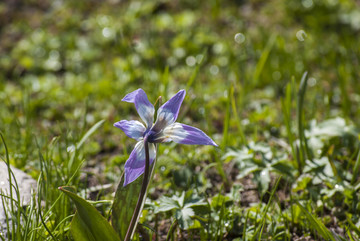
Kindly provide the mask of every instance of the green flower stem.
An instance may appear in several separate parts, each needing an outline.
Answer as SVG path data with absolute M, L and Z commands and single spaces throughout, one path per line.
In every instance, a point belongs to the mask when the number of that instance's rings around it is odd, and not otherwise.
M 170 241 L 171 237 L 172 235 L 173 237 L 173 231 L 174 233 L 176 226 L 177 228 L 178 222 L 176 218 L 172 223 L 170 227 L 170 229 L 167 234 L 166 241 Z
M 144 198 L 146 195 L 147 188 L 149 176 L 150 169 L 150 165 L 149 150 L 147 137 L 144 138 L 145 158 L 145 168 L 142 185 L 137 203 L 131 220 L 124 241 L 129 241 L 131 238 L 133 234 L 137 224 L 139 213 L 141 210 L 142 205 Z

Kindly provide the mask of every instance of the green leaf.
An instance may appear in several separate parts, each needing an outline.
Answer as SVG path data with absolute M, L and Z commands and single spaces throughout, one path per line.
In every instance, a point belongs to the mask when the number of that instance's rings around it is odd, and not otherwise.
M 258 188 L 262 196 L 263 195 L 267 192 L 268 188 L 269 190 L 270 180 L 271 182 L 269 170 L 267 167 L 259 172 L 255 172 L 254 175 L 255 173 L 254 177 L 258 185 Z
M 290 177 L 294 177 L 295 175 L 293 166 L 286 160 L 280 160 L 273 162 L 271 165 L 272 169 L 277 171 L 278 173 L 282 174 L 286 174 L 286 176 Z
M 113 203 L 112 212 L 112 225 L 120 237 L 121 240 L 124 240 L 129 225 L 138 200 L 143 180 L 143 175 L 142 175 L 131 183 L 123 187 L 124 179 L 122 175 L 121 180 L 116 191 L 115 198 Z M 152 176 L 154 169 L 156 158 L 152 164 L 151 163 L 150 170 L 148 186 L 152 179 Z M 142 206 L 144 205 L 146 198 L 145 196 Z M 141 215 L 141 210 L 138 214 Z
M 312 184 L 312 179 L 313 177 L 309 174 L 302 174 L 302 175 L 298 177 L 293 185 L 292 190 L 292 192 L 304 191 L 306 189 Z
M 342 136 L 346 134 L 352 134 L 356 136 L 356 131 L 355 131 L 353 126 L 351 125 L 347 125 L 345 120 L 344 119 L 340 117 L 335 117 L 337 118 L 326 120 L 316 125 L 316 122 L 311 124 L 313 124 L 310 131 L 309 132 L 309 136 L 315 136 L 320 137 L 324 139 L 328 139 L 332 137 L 338 136 Z
M 211 203 L 211 207 L 218 211 L 224 206 L 222 205 L 228 206 L 232 201 L 229 196 L 224 196 L 219 193 L 219 194 L 213 197 Z
M 79 216 L 79 215 L 80 214 L 76 213 L 71 223 L 71 225 L 70 229 L 73 237 L 75 241 L 80 241 L 84 240 L 91 241 L 97 241 L 91 233 L 91 230 L 85 225 L 84 224 Z
M 170 198 L 164 196 L 159 199 L 158 203 L 159 206 L 155 209 L 155 213 L 165 212 L 169 211 L 174 210 L 175 214 L 175 218 L 180 228 L 185 230 L 199 227 L 201 226 L 200 222 L 194 219 L 194 216 L 198 215 L 207 208 L 208 204 L 196 195 L 195 195 L 191 189 L 185 193 L 184 190 L 180 196 L 174 195 Z M 207 209 L 205 213 L 210 212 Z
M 245 177 L 251 173 L 255 172 L 260 170 L 260 169 L 257 165 L 253 164 L 248 164 L 250 165 L 245 165 L 243 169 L 242 167 L 240 170 L 240 173 L 238 174 L 236 178 L 239 179 L 241 179 Z
M 171 210 L 181 208 L 179 205 L 178 201 L 173 199 L 174 198 L 165 197 L 167 196 L 162 196 L 159 200 L 160 205 L 155 209 L 154 213 L 166 212 Z
M 182 195 L 178 197 L 178 196 L 175 195 L 171 198 L 177 202 L 180 208 L 184 206 L 185 198 L 185 192 L 184 190 L 181 194 Z
M 74 193 L 74 189 L 70 187 L 60 187 L 59 189 L 72 199 L 76 206 L 77 212 L 71 224 L 71 232 L 75 241 L 101 241 L 105 240 L 110 241 L 121 241 L 115 231 L 104 217 L 89 203 Z
M 184 208 L 176 210 L 175 217 L 178 221 L 179 225 L 180 228 L 185 230 L 190 228 L 194 223 L 194 221 L 192 218 L 195 214 L 193 209 L 189 207 L 184 207 Z
M 173 176 L 175 185 L 179 186 L 177 187 L 181 187 L 185 189 L 189 186 L 189 185 L 194 176 L 193 172 L 188 168 L 185 167 L 178 170 L 173 171 Z

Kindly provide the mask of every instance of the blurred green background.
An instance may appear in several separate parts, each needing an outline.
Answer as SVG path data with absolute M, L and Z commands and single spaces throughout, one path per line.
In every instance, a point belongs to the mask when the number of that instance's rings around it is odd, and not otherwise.
M 287 83 L 298 87 L 303 72 L 308 71 L 309 76 L 304 105 L 305 117 L 305 128 L 310 128 L 310 120 L 322 121 L 329 118 L 342 117 L 348 125 L 360 126 L 360 73 L 359 69 L 360 53 L 360 5 L 359 1 L 335 0 L 298 0 L 248 1 L 244 0 L 226 1 L 215 0 L 203 1 L 182 0 L 144 1 L 109 0 L 105 1 L 86 0 L 2 0 L 0 4 L 0 131 L 4 134 L 11 153 L 11 163 L 38 178 L 41 168 L 39 160 L 39 149 L 61 169 L 73 150 L 75 145 L 89 128 L 102 119 L 106 120 L 103 126 L 85 144 L 80 156 L 85 160 L 83 173 L 94 178 L 78 184 L 80 188 L 105 183 L 117 183 L 126 160 L 135 143 L 119 130 L 113 127 L 113 123 L 122 119 L 138 119 L 134 106 L 120 101 L 126 94 L 138 88 L 144 89 L 153 104 L 160 94 L 166 101 L 180 89 L 187 89 L 187 94 L 178 121 L 198 127 L 210 135 L 221 147 L 215 151 L 207 147 L 196 147 L 168 145 L 161 146 L 159 152 L 159 169 L 155 179 L 166 192 L 171 185 L 172 171 L 181 169 L 185 165 L 189 167 L 206 166 L 212 162 L 218 163 L 229 147 L 239 148 L 251 141 L 288 140 L 281 101 L 285 96 Z M 357 147 L 355 143 L 344 144 L 348 149 L 341 153 L 345 156 L 355 151 Z M 53 185 L 62 185 L 66 178 L 59 175 Z M 295 107 L 288 117 L 295 119 Z
M 77 135 L 100 119 L 108 120 L 96 143 L 95 152 L 108 152 L 118 147 L 123 135 L 111 126 L 114 121 L 129 118 L 129 112 L 135 115 L 133 106 L 119 102 L 125 94 L 137 88 L 143 88 L 153 103 L 160 94 L 165 100 L 179 89 L 185 88 L 188 92 L 182 113 L 191 123 L 211 133 L 222 133 L 228 89 L 233 85 L 238 104 L 237 118 L 244 121 L 246 133 L 252 133 L 255 128 L 275 131 L 280 128 L 281 118 L 277 110 L 280 97 L 284 95 L 284 86 L 294 77 L 298 83 L 304 71 L 309 71 L 309 87 L 305 107 L 309 117 L 320 119 L 340 115 L 359 123 L 360 86 L 359 77 L 359 44 L 360 16 L 359 3 L 355 1 L 319 0 L 287 1 L 283 0 L 265 1 L 215 1 L 87 1 L 5 0 L 0 3 L 0 104 L 0 127 L 7 137 L 10 146 L 19 153 L 16 162 L 21 166 L 33 159 L 29 157 L 33 148 L 32 134 L 41 140 L 43 136 L 46 142 L 55 135 Z M 235 138 L 228 144 L 237 146 L 240 142 Z M 266 112 L 265 118 L 258 112 L 259 108 Z M 230 122 L 230 129 L 235 125 Z M 216 140 L 221 143 L 221 136 Z

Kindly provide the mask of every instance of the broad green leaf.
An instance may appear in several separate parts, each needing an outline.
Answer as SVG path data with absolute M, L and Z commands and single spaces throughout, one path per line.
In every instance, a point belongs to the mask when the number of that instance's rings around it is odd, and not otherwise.
M 239 179 L 243 178 L 251 173 L 255 172 L 259 170 L 260 170 L 260 168 L 254 164 L 255 165 L 249 164 L 251 165 L 247 165 L 240 169 L 240 173 L 238 174 L 236 178 Z
M 174 200 L 179 204 L 179 207 L 183 207 L 184 206 L 185 198 L 185 191 L 184 191 L 180 194 L 182 195 L 178 197 L 178 196 L 175 195 L 171 198 Z
M 208 206 L 207 202 L 205 202 L 203 198 L 201 198 L 193 193 L 192 190 L 188 190 L 190 191 L 187 191 L 184 199 L 184 203 L 183 207 L 193 207 L 191 208 L 202 206 Z
M 265 143 L 261 142 L 256 143 L 252 141 L 252 142 L 249 143 L 249 145 L 250 149 L 256 152 L 259 152 L 264 154 L 271 153 L 271 149 L 269 145 Z
M 254 152 L 246 147 L 242 147 L 244 148 L 238 150 L 234 150 L 230 149 L 222 158 L 223 160 L 228 159 L 228 158 L 233 159 L 239 163 L 240 165 L 244 160 L 248 160 L 253 158 L 254 156 Z
M 158 206 L 155 210 L 155 213 L 165 212 L 169 211 L 173 211 L 176 219 L 178 223 L 180 228 L 186 230 L 200 227 L 201 225 L 199 221 L 195 219 L 195 215 L 199 219 L 202 212 L 208 214 L 209 210 L 204 211 L 207 207 L 209 205 L 196 195 L 194 194 L 192 190 L 185 192 L 183 191 L 180 196 L 174 195 L 170 198 L 164 196 L 159 199 Z
M 179 225 L 180 228 L 185 230 L 190 228 L 194 223 L 194 221 L 192 218 L 195 214 L 193 209 L 189 207 L 184 207 L 184 208 L 176 210 L 175 217 L 178 221 Z
M 59 189 L 65 193 L 69 197 L 70 197 L 75 204 L 77 209 L 77 212 L 72 222 L 71 227 L 71 232 L 75 241 L 101 241 L 105 240 L 110 241 L 120 241 L 119 237 L 106 219 L 89 203 L 85 200 L 80 197 L 73 192 L 73 188 L 69 187 L 60 187 Z
M 124 187 L 123 185 L 124 179 L 122 175 L 121 180 L 116 191 L 115 198 L 113 203 L 112 212 L 112 225 L 120 237 L 121 240 L 124 240 L 129 225 L 135 208 L 138 200 L 143 180 L 143 174 L 133 182 Z M 148 186 L 152 178 L 153 173 L 156 159 L 150 167 L 150 171 L 149 178 L 150 176 Z M 141 210 L 145 202 L 146 198 L 145 196 L 141 209 Z M 141 214 L 140 210 L 139 217 Z
M 89 241 L 96 241 L 96 240 L 93 235 L 92 235 L 90 230 L 82 221 L 78 213 L 76 213 L 71 223 L 71 225 L 70 229 L 73 237 L 75 241 L 80 241 L 84 240 Z
M 355 133 L 354 128 L 352 125 L 347 125 L 345 119 L 344 119 L 340 117 L 335 117 L 337 118 L 326 120 L 316 125 L 316 122 L 312 122 L 311 131 L 309 131 L 308 135 L 311 136 L 318 136 L 322 138 L 328 138 L 336 136 L 341 136 L 347 133 L 351 134 L 356 135 L 356 131 Z
M 166 212 L 171 210 L 181 208 L 177 200 L 172 199 L 174 198 L 165 197 L 167 196 L 162 196 L 159 200 L 160 205 L 155 209 L 154 213 Z

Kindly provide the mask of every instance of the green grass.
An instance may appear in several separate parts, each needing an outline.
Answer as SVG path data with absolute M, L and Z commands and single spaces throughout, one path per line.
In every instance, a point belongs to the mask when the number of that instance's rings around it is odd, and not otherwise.
M 314 240 L 360 240 L 360 180 L 358 176 L 360 165 L 360 117 L 359 46 L 359 5 L 351 1 L 285 1 L 179 1 L 100 1 L 46 1 L 24 1 L 16 8 L 5 2 L 0 4 L 0 56 L 0 130 L 2 137 L 0 156 L 3 161 L 23 170 L 39 182 L 32 201 L 26 208 L 12 198 L 22 194 L 15 191 L 1 197 L 8 219 L 9 237 L 0 234 L 0 240 L 72 240 L 69 228 L 76 206 L 56 188 L 66 185 L 75 186 L 80 196 L 92 200 L 99 211 L 108 219 L 111 205 L 100 200 L 112 200 L 125 163 L 135 143 L 112 124 L 121 119 L 138 119 L 134 106 L 120 101 L 126 94 L 138 88 L 144 89 L 153 104 L 161 94 L 163 103 L 180 89 L 186 89 L 187 93 L 178 118 L 179 122 L 198 127 L 211 136 L 220 147 L 176 145 L 172 143 L 160 145 L 155 173 L 136 237 L 154 236 L 158 241 L 168 238 L 175 240 L 292 240 L 298 237 L 310 237 Z M 201 205 L 188 207 L 184 216 L 179 215 L 185 207 L 158 212 L 162 200 L 181 197 L 185 193 L 185 202 L 204 200 Z M 114 184 L 113 190 L 102 189 L 101 184 Z

